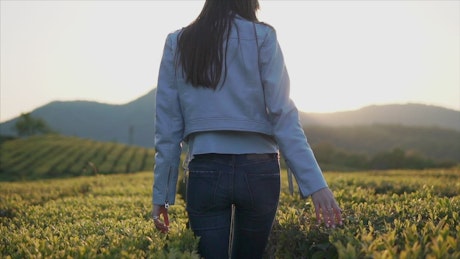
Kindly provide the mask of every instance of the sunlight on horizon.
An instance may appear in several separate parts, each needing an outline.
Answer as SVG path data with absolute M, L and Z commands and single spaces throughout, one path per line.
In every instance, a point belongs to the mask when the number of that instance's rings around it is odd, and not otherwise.
M 291 97 L 300 110 L 308 112 L 330 112 L 354 110 L 370 105 L 417 103 L 440 106 L 460 111 L 460 1 L 261 1 L 260 19 L 274 26 L 284 55 L 291 82 Z M 135 100 L 156 87 L 158 70 L 165 38 L 168 33 L 185 26 L 196 18 L 205 1 L 1 1 L 1 70 L 0 121 L 4 121 L 44 105 L 52 101 L 87 100 L 113 104 L 122 104 Z

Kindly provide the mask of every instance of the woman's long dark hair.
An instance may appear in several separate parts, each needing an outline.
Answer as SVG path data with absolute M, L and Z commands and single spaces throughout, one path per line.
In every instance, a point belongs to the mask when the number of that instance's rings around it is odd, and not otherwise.
M 223 78 L 225 80 L 227 73 L 225 58 L 228 40 L 228 36 L 232 26 L 232 22 L 236 14 L 250 21 L 257 21 L 256 12 L 259 8 L 258 0 L 206 0 L 202 10 L 198 17 L 188 26 L 182 30 L 178 39 L 178 56 L 176 56 L 176 62 L 182 66 L 182 71 L 186 77 L 186 82 L 190 83 L 195 87 L 203 87 L 216 89 L 224 72 Z

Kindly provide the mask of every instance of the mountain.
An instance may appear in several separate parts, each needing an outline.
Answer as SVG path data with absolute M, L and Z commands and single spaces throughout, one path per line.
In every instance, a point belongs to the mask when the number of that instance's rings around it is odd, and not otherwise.
M 40 118 L 46 121 L 51 128 L 63 135 L 80 137 L 102 141 L 110 141 L 147 147 L 153 147 L 154 139 L 153 133 L 154 129 L 154 117 L 156 88 L 132 102 L 121 105 L 112 105 L 94 102 L 83 101 L 53 102 L 38 108 L 31 112 L 32 117 Z M 398 125 L 416 127 L 432 127 L 460 131 L 460 111 L 451 110 L 439 107 L 419 104 L 406 104 L 402 105 L 392 105 L 370 106 L 358 110 L 323 114 L 315 113 L 301 113 L 300 118 L 305 128 L 318 125 L 332 127 L 384 124 Z M 0 135 L 15 135 L 14 126 L 18 118 L 16 118 L 0 124 Z
M 360 125 L 387 124 L 422 127 L 436 127 L 460 131 L 460 112 L 440 107 L 420 104 L 394 104 L 390 105 L 374 105 L 365 107 L 358 110 L 323 114 L 319 113 L 301 113 L 300 117 L 304 126 L 320 125 L 325 126 L 351 126 Z
M 154 140 L 153 132 L 154 128 L 155 99 L 156 91 L 155 88 L 145 95 L 133 101 L 123 105 L 112 105 L 95 102 L 83 101 L 69 101 L 65 102 L 55 101 L 38 108 L 31 112 L 32 117 L 43 119 L 54 130 L 63 135 L 74 136 L 102 141 L 110 141 L 147 147 L 152 147 Z M 18 118 L 16 118 L 0 124 L 0 135 L 15 135 L 14 126 Z

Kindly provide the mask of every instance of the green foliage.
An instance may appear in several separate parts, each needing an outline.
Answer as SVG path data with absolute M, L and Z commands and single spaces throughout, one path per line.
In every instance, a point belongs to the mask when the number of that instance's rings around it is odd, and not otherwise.
M 304 200 L 297 196 L 291 196 L 283 193 L 267 252 L 266 258 L 460 258 L 460 172 L 457 168 L 452 170 L 408 171 L 403 170 L 356 173 L 326 173 L 325 176 L 344 212 L 344 226 L 328 229 L 321 225 L 317 226 L 314 209 L 309 199 Z
M 387 151 L 378 152 L 374 155 L 366 155 L 349 152 L 333 146 L 332 144 L 326 142 L 324 143 L 319 143 L 313 147 L 318 163 L 326 170 L 338 170 L 342 171 L 365 170 L 398 169 L 418 169 L 441 168 L 453 167 L 457 163 L 450 161 L 445 161 L 437 162 L 423 156 L 417 152 L 410 152 L 397 148 Z
M 171 233 L 166 236 L 155 231 L 150 216 L 151 207 L 150 202 L 152 174 L 143 173 L 129 176 L 111 175 L 102 175 L 64 180 L 53 180 L 18 183 L 0 183 L 2 191 L 0 209 L 0 257 L 25 258 L 39 258 L 44 257 L 61 258 L 198 258 L 195 253 L 197 242 L 191 231 L 185 228 L 185 212 L 183 206 L 176 206 L 169 211 L 174 221 Z
M 282 174 L 282 191 L 279 207 L 267 249 L 265 258 L 460 258 L 460 169 L 404 170 L 350 173 L 326 172 L 325 176 L 344 212 L 344 225 L 331 230 L 317 223 L 311 199 L 301 199 L 297 194 L 287 195 L 286 175 Z M 196 251 L 198 240 L 187 226 L 188 222 L 183 199 L 178 195 L 176 205 L 170 207 L 171 231 L 167 236 L 155 230 L 151 218 L 151 193 L 153 174 L 145 172 L 135 174 L 87 176 L 69 179 L 58 179 L 27 182 L 0 182 L 0 258 L 178 258 L 199 258 Z
M 424 158 L 420 155 L 416 153 L 408 153 L 398 148 L 387 152 L 381 152 L 377 154 L 371 159 L 370 164 L 370 168 L 375 169 L 420 169 L 446 167 L 454 166 L 453 162 L 441 162 L 437 163 L 429 159 Z
M 19 137 L 26 137 L 35 135 L 40 134 L 49 134 L 54 132 L 47 124 L 43 119 L 37 118 L 32 117 L 30 113 L 24 113 L 26 114 L 21 114 L 21 115 L 15 124 L 15 129 Z
M 416 152 L 418 156 L 426 158 L 437 162 L 452 161 L 456 163 L 460 163 L 460 141 L 452 141 L 460 139 L 460 131 L 445 129 L 434 127 L 421 127 L 397 125 L 374 124 L 369 126 L 363 125 L 338 127 L 312 126 L 304 129 L 309 139 L 310 144 L 314 147 L 323 143 L 331 143 L 338 151 L 342 150 L 349 154 L 355 154 L 367 156 L 369 158 L 379 153 L 391 150 L 400 149 L 411 153 Z
M 128 146 L 122 144 L 106 142 L 100 142 L 73 137 L 67 137 L 55 135 L 47 135 L 43 136 L 35 136 L 24 139 L 16 139 L 3 142 L 0 146 L 0 180 L 20 180 L 65 177 L 88 175 L 122 173 L 129 173 L 143 171 L 152 171 L 154 162 L 154 150 L 140 147 Z
M 5 142 L 13 140 L 17 138 L 18 137 L 10 136 L 0 135 L 0 145 L 4 143 Z
M 345 151 L 335 147 L 332 144 L 325 142 L 319 143 L 314 146 L 313 147 L 317 161 L 322 167 L 327 170 L 340 170 L 346 171 L 364 169 L 369 169 L 369 164 L 368 157 L 363 155 Z

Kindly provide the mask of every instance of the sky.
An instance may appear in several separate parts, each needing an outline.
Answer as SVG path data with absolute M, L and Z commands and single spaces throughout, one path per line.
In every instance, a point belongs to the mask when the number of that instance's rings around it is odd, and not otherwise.
M 460 1 L 398 0 L 319 1 L 309 0 L 286 1 L 260 0 L 259 20 L 266 22 L 275 27 L 291 81 L 291 97 L 301 111 L 321 113 L 354 110 L 370 105 L 418 103 L 439 106 L 460 111 Z M 195 19 L 204 4 L 204 0 L 168 1 L 147 0 L 137 1 L 82 0 L 48 1 L 0 0 L 0 123 L 54 101 L 88 100 L 111 104 L 124 104 L 144 95 L 156 87 L 159 65 L 165 39 L 168 33 L 187 25 Z

